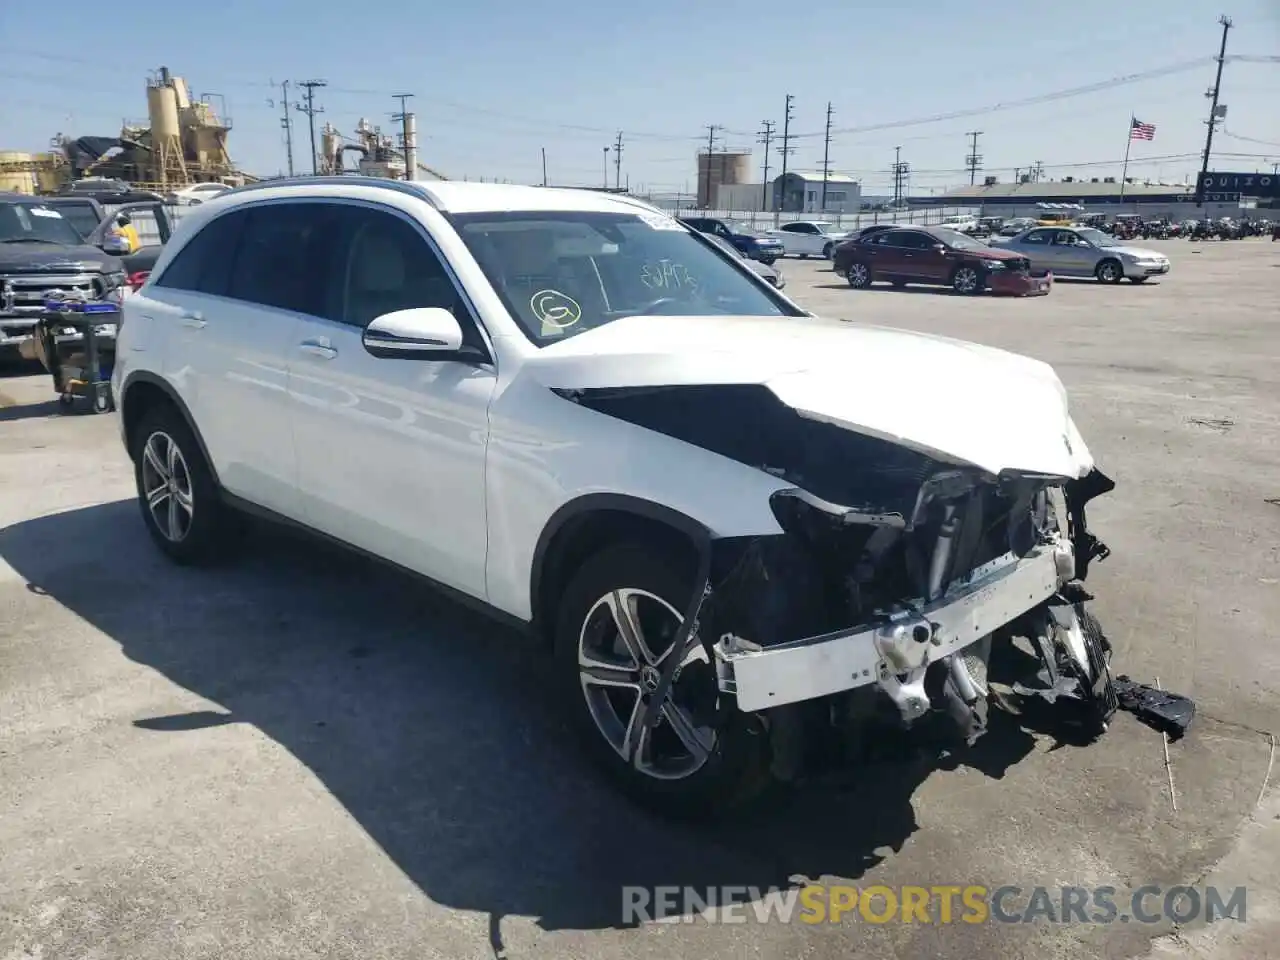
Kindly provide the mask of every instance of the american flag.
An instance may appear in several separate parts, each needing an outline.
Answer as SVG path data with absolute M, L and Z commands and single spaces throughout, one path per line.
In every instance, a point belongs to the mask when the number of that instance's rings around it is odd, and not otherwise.
M 1146 124 L 1134 118 L 1131 121 L 1131 129 L 1130 140 L 1140 140 L 1153 141 L 1156 128 L 1154 124 Z

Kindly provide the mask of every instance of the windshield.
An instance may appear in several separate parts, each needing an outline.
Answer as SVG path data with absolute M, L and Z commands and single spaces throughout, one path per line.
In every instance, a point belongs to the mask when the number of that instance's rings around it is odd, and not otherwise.
M 959 232 L 943 228 L 937 228 L 934 233 L 940 241 L 955 249 L 964 250 L 982 250 L 987 249 L 989 245 L 969 237 Z
M 56 210 L 83 238 L 87 238 L 98 225 L 99 219 L 93 205 L 87 202 L 73 204 L 60 202 L 55 205 L 50 205 L 51 209 Z
M 800 316 L 804 314 L 769 292 L 752 274 L 666 216 L 641 212 L 563 212 L 529 211 L 455 215 L 450 219 L 509 311 L 536 345 L 544 346 L 624 317 L 649 314 L 694 315 Z
M 1118 246 L 1114 239 L 1110 237 L 1106 234 L 1094 228 L 1082 228 L 1075 231 L 1082 238 L 1099 247 L 1107 247 Z
M 0 243 L 42 242 L 68 246 L 80 245 L 84 242 L 75 229 L 55 210 L 35 204 L 0 204 Z

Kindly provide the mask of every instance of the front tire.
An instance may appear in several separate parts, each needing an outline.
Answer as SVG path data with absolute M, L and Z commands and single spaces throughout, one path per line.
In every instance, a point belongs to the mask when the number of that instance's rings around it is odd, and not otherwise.
M 962 265 L 957 268 L 952 276 L 952 287 L 958 293 L 966 295 L 975 295 L 982 292 L 985 282 L 981 272 L 978 268 L 968 265 Z
M 822 250 L 822 255 L 824 259 L 831 259 L 833 254 L 834 244 L 831 243 L 827 243 Z
M 585 562 L 572 579 L 560 601 L 555 640 L 557 669 L 573 722 L 592 757 L 621 789 L 640 803 L 669 816 L 699 818 L 745 804 L 759 796 L 769 784 L 767 735 L 754 715 L 740 713 L 731 698 L 719 692 L 714 667 L 701 643 L 683 656 L 653 729 L 644 727 L 643 717 L 668 657 L 676 654 L 673 645 L 694 587 L 691 564 L 672 551 L 639 541 L 607 548 Z
M 1119 261 L 1114 259 L 1107 259 L 1099 263 L 1095 270 L 1096 279 L 1101 283 L 1110 284 L 1118 284 L 1124 277 L 1123 267 Z
M 223 503 L 211 471 L 190 428 L 175 408 L 164 404 L 145 412 L 130 438 L 130 452 L 135 465 L 135 478 L 140 509 L 149 534 L 164 553 L 179 564 L 200 564 L 220 559 L 238 527 L 237 520 Z

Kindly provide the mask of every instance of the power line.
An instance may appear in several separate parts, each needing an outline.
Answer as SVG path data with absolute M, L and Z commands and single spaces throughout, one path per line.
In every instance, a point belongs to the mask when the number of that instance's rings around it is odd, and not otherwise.
M 1228 34 L 1234 23 L 1224 14 L 1218 21 L 1222 28 L 1222 34 L 1214 87 L 1206 94 L 1211 99 L 1205 145 L 1202 160 L 1200 176 L 1196 181 L 1195 200 L 1197 207 L 1203 206 L 1204 184 L 1211 157 L 1213 135 L 1219 118 L 1219 100 Z
M 769 177 L 768 179 L 770 146 L 774 138 L 775 121 L 762 121 L 762 127 L 757 136 L 757 143 L 763 144 L 763 163 L 762 180 L 761 211 L 766 210 L 768 205 Z
M 965 164 L 970 174 L 970 186 L 976 184 L 976 174 L 982 163 L 983 157 L 977 152 L 978 138 L 982 135 L 983 131 L 969 131 L 965 135 L 970 138 L 971 143 L 970 150 L 965 159 Z
M 795 152 L 795 147 L 791 145 L 792 137 L 790 130 L 790 123 L 794 116 L 794 96 L 788 93 L 785 99 L 784 126 L 778 149 L 782 159 L 782 196 L 775 195 L 774 208 L 779 211 L 784 204 L 779 201 L 785 201 L 785 180 L 788 168 L 788 156 Z
M 325 112 L 322 107 L 316 107 L 314 103 L 315 89 L 327 87 L 327 82 L 322 80 L 309 80 L 298 84 L 306 90 L 305 97 L 306 105 L 297 104 L 296 109 L 307 115 L 309 123 L 313 175 L 318 173 L 318 156 L 316 148 L 315 131 L 315 115 Z
M 821 211 L 826 212 L 827 190 L 830 173 L 830 152 L 833 109 L 832 103 L 828 102 L 826 114 L 826 131 L 824 139 L 824 146 L 822 166 L 823 177 L 821 195 Z
M 1193 60 L 1184 61 L 1140 73 L 1118 76 L 1090 84 L 978 108 L 956 111 L 907 120 L 892 121 L 858 127 L 838 128 L 832 131 L 833 135 L 855 134 L 913 126 L 983 115 L 1081 96 L 1201 67 L 1215 59 L 1202 56 Z M 822 131 L 792 134 L 795 139 L 813 138 L 824 136 Z

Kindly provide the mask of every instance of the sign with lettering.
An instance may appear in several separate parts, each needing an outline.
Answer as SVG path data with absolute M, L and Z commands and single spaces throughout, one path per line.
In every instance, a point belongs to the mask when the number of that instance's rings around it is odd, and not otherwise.
M 1280 177 L 1274 174 L 1251 172 L 1210 172 L 1202 175 L 1199 182 L 1199 188 L 1207 201 L 1235 201 L 1240 197 L 1273 198 L 1280 199 Z

